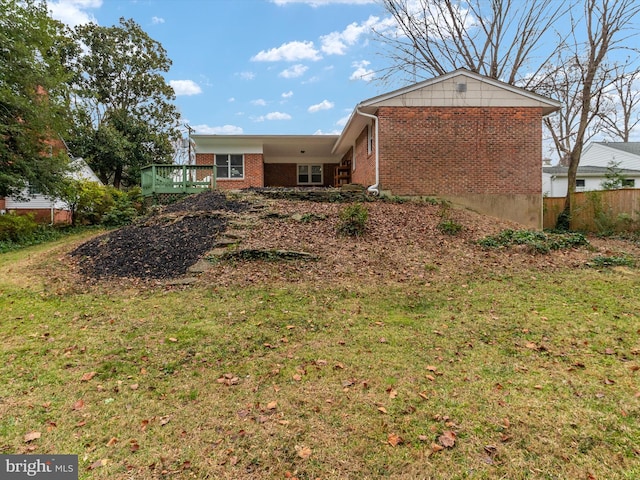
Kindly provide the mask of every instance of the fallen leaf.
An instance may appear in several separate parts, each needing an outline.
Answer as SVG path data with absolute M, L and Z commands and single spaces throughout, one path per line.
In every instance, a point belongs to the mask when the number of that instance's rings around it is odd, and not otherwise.
M 431 445 L 431 449 L 433 453 L 440 451 L 444 449 L 444 447 L 435 443 L 432 443 Z
M 298 382 L 302 380 L 302 376 L 298 374 L 294 374 L 292 377 L 293 380 Z
M 539 348 L 537 344 L 533 342 L 529 342 L 525 345 L 527 349 L 538 350 L 538 348 Z
M 427 400 L 428 400 L 428 396 L 427 396 L 426 392 L 419 392 L 418 394 L 422 399 Z
M 131 441 L 130 446 L 130 451 L 133 453 L 137 452 L 140 448 L 139 444 L 135 441 Z
M 456 435 L 455 432 L 451 431 L 446 431 L 441 435 L 439 436 L 438 440 L 440 444 L 444 447 L 448 448 L 452 448 L 455 444 L 456 439 Z
M 437 367 L 435 366 L 430 366 L 432 365 L 428 366 L 427 365 L 426 370 L 433 372 L 436 372 L 437 371 Z
M 615 384 L 615 381 L 612 380 L 608 378 L 605 378 L 603 382 L 606 385 L 611 385 Z
M 95 462 L 88 467 L 87 470 L 94 470 L 94 469 L 102 467 L 106 465 L 108 461 L 108 459 L 102 459 Z
M 387 440 L 390 445 L 395 447 L 396 446 L 401 444 L 405 442 L 404 441 L 399 435 L 392 433 L 388 435 L 388 439 Z
M 110 447 L 111 446 L 115 445 L 118 441 L 119 440 L 115 437 L 113 437 L 107 442 L 106 446 Z
M 388 390 L 387 388 L 388 395 L 389 393 L 389 398 L 392 399 L 396 398 L 398 394 L 397 390 L 389 388 Z
M 73 406 L 73 410 L 79 410 L 84 408 L 85 404 L 85 403 L 81 398 L 80 400 L 76 401 Z
M 137 390 L 139 388 L 139 384 L 135 383 L 137 384 L 131 384 L 130 387 L 131 390 Z
M 175 342 L 174 343 L 178 341 L 178 339 L 174 337 L 170 337 L 167 339 L 171 342 Z
M 273 410 L 277 408 L 277 401 L 272 401 L 267 404 L 267 409 L 269 410 Z
M 27 443 L 31 442 L 37 439 L 41 438 L 41 432 L 36 431 L 32 431 L 25 434 L 24 438 L 24 442 Z
M 170 416 L 164 416 L 160 418 L 160 425 L 163 426 L 169 423 L 171 418 Z
M 427 441 L 429 437 L 426 435 L 419 435 L 418 438 L 421 442 L 423 442 Z
M 387 414 L 387 411 L 385 407 L 378 407 L 378 411 L 384 414 Z
M 307 459 L 311 456 L 312 452 L 312 451 L 309 447 L 296 445 L 295 448 L 296 451 L 298 456 L 303 459 Z
M 93 371 L 94 372 L 89 372 L 84 374 L 81 378 L 81 382 L 88 382 L 98 373 Z

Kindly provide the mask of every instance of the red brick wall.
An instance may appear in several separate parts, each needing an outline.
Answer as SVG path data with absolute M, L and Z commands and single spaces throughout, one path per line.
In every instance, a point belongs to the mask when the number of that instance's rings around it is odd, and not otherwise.
M 0 197 L 0 210 L 5 210 L 6 208 L 6 202 L 4 197 Z
M 265 186 L 274 187 L 293 187 L 297 185 L 297 167 L 295 163 L 290 163 L 284 164 L 280 163 L 264 164 L 265 180 L 264 179 Z
M 263 154 L 244 154 L 244 178 L 236 180 L 226 179 L 216 179 L 217 188 L 223 190 L 229 190 L 253 187 L 264 187 L 264 175 Z M 196 165 L 211 165 L 215 164 L 215 153 L 207 153 L 205 154 L 196 154 Z
M 440 107 L 381 107 L 377 113 L 380 124 L 380 188 L 398 195 L 522 194 L 541 194 L 542 125 L 540 108 L 486 108 L 482 107 L 466 108 Z M 366 129 L 358 139 L 357 170 L 361 169 L 362 156 L 361 147 L 366 154 Z M 372 174 L 363 172 L 363 177 L 369 179 Z
M 52 220 L 51 215 L 52 214 L 51 209 L 25 209 L 22 208 L 18 209 L 11 209 L 7 212 L 18 215 L 32 215 L 35 221 L 40 224 L 50 224 Z M 53 214 L 53 223 L 57 225 L 64 224 L 71 224 L 71 212 L 67 210 L 54 209 Z
M 358 137 L 356 141 L 354 158 L 351 162 L 355 161 L 355 170 L 352 171 L 351 183 L 362 184 L 360 185 L 369 186 L 375 184 L 375 129 L 373 130 L 374 138 L 373 147 L 371 153 L 368 152 L 368 129 L 365 127 Z

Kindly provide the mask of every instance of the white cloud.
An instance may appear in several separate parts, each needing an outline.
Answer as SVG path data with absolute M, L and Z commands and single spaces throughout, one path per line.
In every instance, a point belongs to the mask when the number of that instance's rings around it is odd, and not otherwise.
M 196 95 L 202 93 L 202 89 L 198 84 L 191 80 L 171 80 L 169 83 L 172 88 L 174 89 L 176 96 L 187 96 Z
M 245 72 L 241 72 L 238 74 L 236 75 L 239 75 L 241 79 L 246 80 L 253 80 L 255 77 L 255 73 L 246 71 Z
M 192 126 L 195 130 L 195 134 L 214 134 L 229 135 L 242 134 L 243 132 L 242 127 L 232 125 L 214 126 L 209 126 L 204 124 L 202 125 L 198 125 Z
M 95 16 L 86 10 L 101 8 L 103 0 L 59 0 L 57 1 L 50 1 L 47 5 L 52 17 L 70 26 L 75 26 L 92 22 L 97 23 Z
M 230 103 L 236 102 L 234 101 L 236 100 L 235 97 L 231 97 L 227 100 Z
M 160 17 L 154 16 L 152 18 L 152 24 L 161 24 L 165 23 L 165 19 Z
M 321 43 L 321 49 L 325 54 L 332 55 L 342 55 L 346 54 L 346 50 L 349 46 L 353 46 L 363 37 L 365 37 L 374 30 L 382 32 L 387 30 L 395 26 L 395 22 L 392 17 L 387 18 L 382 20 L 378 17 L 374 16 L 370 16 L 367 20 L 359 24 L 355 22 L 350 24 L 341 32 L 332 32 L 327 35 L 320 37 Z
M 289 91 L 287 92 L 283 92 L 281 95 L 282 98 L 289 98 L 293 96 L 293 91 Z
M 308 112 L 311 113 L 315 113 L 319 111 L 332 109 L 334 107 L 334 103 L 329 101 L 325 99 L 321 103 L 313 105 L 308 108 Z
M 344 127 L 347 123 L 350 117 L 350 114 L 346 116 L 339 119 L 336 123 L 337 126 Z
M 308 67 L 301 64 L 296 64 L 280 73 L 279 76 L 285 78 L 296 78 L 302 76 L 308 69 Z
M 271 49 L 267 51 L 263 50 L 250 59 L 253 61 L 267 61 L 271 62 L 280 61 L 294 61 L 307 60 L 316 61 L 322 58 L 318 51 L 314 46 L 314 42 L 308 41 L 301 42 L 299 41 L 292 41 L 294 42 L 284 43 L 279 47 Z
M 352 66 L 356 68 L 356 69 L 349 78 L 351 80 L 361 80 L 367 82 L 372 81 L 375 77 L 375 73 L 373 70 L 365 68 L 371 63 L 369 61 L 363 60 L 364 61 L 354 62 L 353 61 Z
M 338 135 L 342 132 L 339 130 L 334 130 L 326 132 L 320 129 L 318 129 L 312 134 L 315 135 Z
M 335 4 L 341 4 L 362 5 L 375 3 L 375 0 L 271 0 L 271 2 L 275 4 L 280 6 L 284 6 L 288 4 L 299 3 L 306 4 L 313 7 L 325 6 Z
M 267 104 L 267 102 L 263 99 L 255 99 L 257 100 L 252 100 L 250 103 L 255 106 L 266 106 Z
M 257 122 L 262 122 L 266 120 L 272 121 L 273 120 L 289 120 L 292 118 L 290 114 L 279 112 L 271 112 L 266 115 L 255 118 L 256 123 Z

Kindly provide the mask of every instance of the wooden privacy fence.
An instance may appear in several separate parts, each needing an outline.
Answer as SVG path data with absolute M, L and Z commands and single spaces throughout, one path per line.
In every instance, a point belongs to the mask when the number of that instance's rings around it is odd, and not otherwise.
M 610 228 L 615 227 L 624 231 L 624 226 L 634 222 L 640 221 L 640 189 L 624 189 L 600 191 L 580 192 L 574 194 L 570 219 L 570 226 L 571 230 L 594 232 L 601 232 L 604 226 Z M 558 217 L 564 208 L 565 198 L 544 198 L 544 228 L 554 228 Z

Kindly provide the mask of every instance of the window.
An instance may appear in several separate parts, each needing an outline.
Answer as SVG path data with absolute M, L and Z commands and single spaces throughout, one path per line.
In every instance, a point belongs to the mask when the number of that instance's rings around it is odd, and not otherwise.
M 29 196 L 33 197 L 42 193 L 40 189 L 38 184 L 30 183 L 28 185 L 28 190 Z
M 635 188 L 635 179 L 622 179 L 622 185 L 620 185 L 624 188 Z
M 298 184 L 323 184 L 323 165 L 298 165 Z
M 244 178 L 244 156 L 241 154 L 215 154 L 216 176 L 217 179 L 240 179 Z
M 367 144 L 368 154 L 371 154 L 373 151 L 373 141 L 374 143 L 373 129 L 371 124 L 369 124 L 367 130 Z
M 576 191 L 583 191 L 585 188 L 585 179 L 576 179 L 575 183 Z

